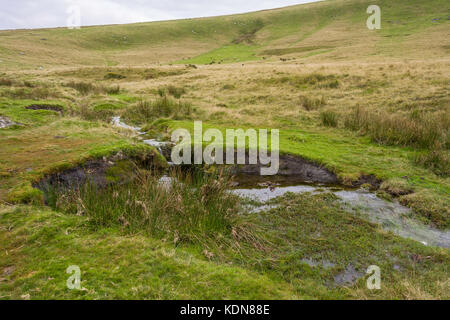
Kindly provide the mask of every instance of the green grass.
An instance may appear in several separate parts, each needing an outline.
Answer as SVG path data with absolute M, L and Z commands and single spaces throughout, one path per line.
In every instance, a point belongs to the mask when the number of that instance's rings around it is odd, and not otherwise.
M 0 106 L 0 114 L 8 117 L 12 120 L 18 123 L 25 125 L 25 127 L 17 127 L 19 130 L 24 128 L 27 126 L 33 126 L 46 124 L 56 120 L 62 116 L 58 112 L 49 110 L 29 110 L 24 107 L 26 107 L 33 104 L 40 103 L 35 100 L 18 100 L 2 99 Z M 46 104 L 57 105 L 64 105 L 61 101 L 55 100 L 46 100 Z
M 435 149 L 434 150 L 428 151 L 424 153 L 417 153 L 414 157 L 414 162 L 417 164 L 430 169 L 438 175 L 446 177 L 450 176 L 450 160 L 449 150 Z
M 25 299 L 27 294 L 32 299 L 141 299 L 268 299 L 272 298 L 285 299 L 296 298 L 289 285 L 240 267 L 231 265 L 222 265 L 210 262 L 200 253 L 188 248 L 177 248 L 170 244 L 144 236 L 123 234 L 118 228 L 106 228 L 95 231 L 90 230 L 87 218 L 53 212 L 47 208 L 18 206 L 20 207 L 2 208 L 0 214 L 2 252 L 0 256 L 2 275 L 0 283 L 0 299 Z M 65 270 L 71 265 L 77 265 L 81 268 L 82 291 L 67 289 L 66 282 L 69 276 Z M 14 271 L 9 275 L 3 274 L 3 268 L 13 267 Z M 45 247 L 39 244 L 45 241 Z
M 23 87 L 18 88 L 10 88 L 1 90 L 1 96 L 13 99 L 33 99 L 35 100 L 51 98 L 51 97 L 55 98 L 59 98 L 60 96 L 58 93 L 46 87 L 29 88 Z
M 254 61 L 262 58 L 256 55 L 258 47 L 254 45 L 238 44 L 230 44 L 200 55 L 190 59 L 181 60 L 176 63 L 195 64 L 209 64 L 232 63 L 250 61 Z
M 282 299 L 405 298 L 421 299 L 434 298 L 448 299 L 447 278 L 449 255 L 445 249 L 434 249 L 385 233 L 372 224 L 344 212 L 331 196 L 325 195 L 288 195 L 279 201 L 283 206 L 270 212 L 243 216 L 247 224 L 234 228 L 230 234 L 202 240 L 201 245 L 178 241 L 162 241 L 137 233 L 131 233 L 115 226 L 93 228 L 89 217 L 63 214 L 39 207 L 7 207 L 0 210 L 1 239 L 5 249 L 0 255 L 1 265 L 13 271 L 3 276 L 0 286 L 1 298 L 8 299 L 32 298 L 90 299 Z M 364 276 L 350 288 L 333 287 L 333 277 L 343 271 L 350 264 L 364 275 L 365 269 L 373 263 L 382 269 L 382 290 L 372 292 L 366 289 Z M 82 291 L 66 289 L 66 267 L 77 264 L 81 269 Z M 330 268 L 309 266 L 303 259 L 334 263 Z

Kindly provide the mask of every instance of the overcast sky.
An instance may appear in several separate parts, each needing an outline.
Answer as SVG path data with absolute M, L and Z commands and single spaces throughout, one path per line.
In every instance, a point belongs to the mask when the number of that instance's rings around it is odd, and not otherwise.
M 79 8 L 82 25 L 120 24 L 127 23 L 187 18 L 211 16 L 246 12 L 281 7 L 296 4 L 318 1 L 316 0 L 40 0 L 36 1 L 28 0 L 0 0 L 0 29 L 34 28 L 47 27 L 66 27 L 69 21 L 77 21 L 73 19 L 76 10 L 74 6 Z M 68 19 L 72 14 L 72 20 Z

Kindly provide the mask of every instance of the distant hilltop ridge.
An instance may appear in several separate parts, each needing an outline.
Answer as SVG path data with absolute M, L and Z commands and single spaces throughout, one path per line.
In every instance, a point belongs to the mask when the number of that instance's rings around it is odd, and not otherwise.
M 17 30 L 0 31 L 0 65 L 3 70 L 28 69 L 44 70 L 50 67 L 140 65 L 179 63 L 184 64 L 239 63 L 246 61 L 301 59 L 305 61 L 343 61 L 363 58 L 369 60 L 388 58 L 399 59 L 421 59 L 425 56 L 437 59 L 447 59 L 450 46 L 447 37 L 450 20 L 447 13 L 450 5 L 446 0 L 418 0 L 412 5 L 410 0 L 386 1 L 344 0 L 330 0 L 243 14 L 216 17 L 118 25 L 83 27 L 79 29 L 58 28 L 52 29 Z M 381 30 L 369 30 L 365 24 L 368 18 L 367 7 L 373 3 L 381 7 Z

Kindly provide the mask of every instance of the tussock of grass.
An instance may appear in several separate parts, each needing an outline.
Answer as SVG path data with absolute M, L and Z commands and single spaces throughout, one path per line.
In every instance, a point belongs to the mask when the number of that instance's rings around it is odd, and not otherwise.
M 189 118 L 193 112 L 193 108 L 191 104 L 180 100 L 176 101 L 166 96 L 163 96 L 151 102 L 146 100 L 142 100 L 126 109 L 123 115 L 125 118 L 135 123 L 142 123 L 149 122 L 162 117 L 168 117 L 177 120 Z
M 168 94 L 178 99 L 181 98 L 182 95 L 186 93 L 186 89 L 183 87 L 179 87 L 172 85 L 170 85 L 164 88 L 160 88 L 158 89 L 158 93 L 160 97 L 164 97 L 167 93 Z
M 11 86 L 20 87 L 25 87 L 32 88 L 36 87 L 36 84 L 33 82 L 26 80 L 22 81 L 24 82 L 20 82 L 7 78 L 3 78 L 5 77 L 1 78 L 0 79 L 0 86 L 11 87 Z
M 285 76 L 277 78 L 262 79 L 261 82 L 268 85 L 287 84 L 297 88 L 306 88 L 312 86 L 318 88 L 339 88 L 339 81 L 336 75 L 330 74 L 331 75 L 326 75 L 318 73 L 313 73 L 311 74 L 303 75 Z
M 2 96 L 11 98 L 12 99 L 30 99 L 39 100 L 46 99 L 50 97 L 54 97 L 56 98 L 60 97 L 59 91 L 51 90 L 46 87 L 42 87 L 26 88 L 20 87 L 22 88 L 16 88 L 6 89 L 1 92 Z
M 38 85 L 34 82 L 33 82 L 25 80 L 24 82 L 23 80 L 23 86 L 30 88 L 34 88 Z
M 186 93 L 186 89 L 183 87 L 178 87 L 171 85 L 167 87 L 167 90 L 169 94 L 178 99 L 184 94 Z
M 449 130 L 450 124 L 448 114 L 411 113 L 410 117 L 399 114 L 390 114 L 386 112 L 377 112 L 371 111 L 358 106 L 355 110 L 346 116 L 344 122 L 345 127 L 354 131 L 358 131 L 371 137 L 375 142 L 389 145 L 410 146 L 428 149 L 439 147 L 447 147 L 449 139 Z
M 87 95 L 89 93 L 94 91 L 95 90 L 95 86 L 93 84 L 85 82 L 76 82 L 72 81 L 72 82 L 67 83 L 67 86 L 72 88 L 76 90 L 81 94 L 83 95 Z
M 225 84 L 222 88 L 222 90 L 231 90 L 236 89 L 236 86 L 232 84 Z
M 0 78 L 0 86 L 11 86 L 13 85 L 13 81 L 11 79 L 5 78 Z
M 230 234 L 233 223 L 233 215 L 237 213 L 239 206 L 238 198 L 226 191 L 230 188 L 229 179 L 221 173 L 215 174 L 185 174 L 175 171 L 171 173 L 171 180 L 160 182 L 158 177 L 149 171 L 139 170 L 134 181 L 121 185 L 114 185 L 104 189 L 99 189 L 92 184 L 87 184 L 76 190 L 69 191 L 57 188 L 49 191 L 49 204 L 54 208 L 68 213 L 88 216 L 92 224 L 98 227 L 120 226 L 133 233 L 143 231 L 151 235 L 159 237 L 172 236 L 180 240 L 196 241 L 205 236 L 211 237 L 219 233 Z
M 328 110 L 324 111 L 323 110 L 320 114 L 321 123 L 325 126 L 330 127 L 337 127 L 338 123 L 338 116 L 335 112 Z
M 116 114 L 112 109 L 91 107 L 89 103 L 84 101 L 79 104 L 77 108 L 69 108 L 69 114 L 73 116 L 78 116 L 84 120 L 93 121 L 98 121 L 98 120 L 107 122 L 111 121 L 111 118 Z
M 145 80 L 155 79 L 163 77 L 166 77 L 180 75 L 186 73 L 186 71 L 184 70 L 165 70 L 167 71 L 150 68 L 151 69 L 148 69 L 143 72 L 143 76 Z
M 104 79 L 109 80 L 111 79 L 116 80 L 120 80 L 126 78 L 126 76 L 124 76 L 124 75 L 112 72 L 107 73 L 104 77 Z
M 380 187 L 380 189 L 386 192 L 391 195 L 395 196 L 399 196 L 411 194 L 413 191 L 410 185 L 403 179 L 398 178 L 394 178 L 383 182 Z
M 120 86 L 118 85 L 114 86 L 112 86 L 103 88 L 104 92 L 106 92 L 106 93 L 111 95 L 115 95 L 120 93 Z
M 446 199 L 437 196 L 426 190 L 403 196 L 400 198 L 400 202 L 404 205 L 409 206 L 417 216 L 418 218 L 422 220 L 426 223 L 431 223 L 439 228 L 445 229 L 450 227 L 450 210 L 448 206 L 448 202 Z
M 299 99 L 300 99 L 300 104 L 306 111 L 316 110 L 322 106 L 326 105 L 326 101 L 324 96 L 323 96 L 319 99 L 315 98 L 311 98 L 302 95 Z
M 12 189 L 8 195 L 7 199 L 9 203 L 20 203 L 29 204 L 42 205 L 44 202 L 43 194 L 39 189 L 33 188 L 30 183 L 24 182 L 24 183 Z
M 66 86 L 72 88 L 76 90 L 82 95 L 87 95 L 91 93 L 102 94 L 100 93 L 107 94 L 118 94 L 120 91 L 120 86 L 116 85 L 117 86 L 111 86 L 95 85 L 89 82 L 76 82 L 72 81 L 66 84 Z
M 415 164 L 422 166 L 431 170 L 436 174 L 440 176 L 446 177 L 450 176 L 450 161 L 449 150 L 436 149 L 427 151 L 425 153 L 421 153 L 417 152 L 414 156 L 413 160 Z

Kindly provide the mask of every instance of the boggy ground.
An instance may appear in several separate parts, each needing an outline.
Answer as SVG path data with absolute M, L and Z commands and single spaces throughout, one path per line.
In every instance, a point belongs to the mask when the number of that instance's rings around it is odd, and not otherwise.
M 361 176 L 373 175 L 384 182 L 379 190 L 387 197 L 398 196 L 406 204 L 411 204 L 418 219 L 445 228 L 448 220 L 448 177 L 414 161 L 414 155 L 425 149 L 381 144 L 340 124 L 336 127 L 324 126 L 319 115 L 323 110 L 333 110 L 340 117 L 352 111 L 337 107 L 345 104 L 349 94 L 363 102 L 369 94 L 351 90 L 353 80 L 338 80 L 341 88 L 321 88 L 307 84 L 300 91 L 283 82 L 258 88 L 249 79 L 267 70 L 261 81 L 267 81 L 272 67 L 257 64 L 188 68 L 177 66 L 164 68 L 187 71 L 182 74 L 149 81 L 120 82 L 120 93 L 90 92 L 84 95 L 68 87 L 52 84 L 59 97 L 34 100 L 3 97 L 2 114 L 23 125 L 2 129 L 2 195 L 4 202 L 1 216 L 3 249 L 1 258 L 3 269 L 2 298 L 128 298 L 441 298 L 448 297 L 448 250 L 429 248 L 410 240 L 401 239 L 342 210 L 336 199 L 309 195 L 289 196 L 279 200 L 282 205 L 266 213 L 242 215 L 238 217 L 252 228 L 231 228 L 201 242 L 183 239 L 175 241 L 174 229 L 165 237 L 149 235 L 139 229 L 125 230 L 118 220 L 107 226 L 92 226 L 90 217 L 73 215 L 39 206 L 40 196 L 30 185 L 45 173 L 54 172 L 91 158 L 113 155 L 119 150 L 146 148 L 129 131 L 116 128 L 108 124 L 112 115 L 121 115 L 126 122 L 142 126 L 152 138 L 167 139 L 170 131 L 179 127 L 192 128 L 192 119 L 202 119 L 205 127 L 232 128 L 281 128 L 281 152 L 302 156 L 321 164 L 338 175 L 342 182 L 354 183 Z M 359 73 L 361 69 L 346 65 L 327 69 L 326 73 L 319 67 L 297 68 L 279 62 L 277 69 L 289 69 L 289 77 L 307 77 L 313 74 L 331 74 L 340 79 L 340 72 Z M 83 291 L 76 292 L 65 289 L 65 269 L 72 264 L 79 265 L 83 273 Z M 365 269 L 374 263 L 383 269 L 383 290 L 370 292 L 365 286 Z M 400 75 L 407 68 L 424 68 L 423 63 L 408 62 L 387 66 L 399 93 L 405 85 Z M 308 111 L 301 102 L 295 103 L 299 91 L 302 96 L 325 96 L 326 103 Z M 64 113 L 25 107 L 38 103 L 64 106 Z M 353 271 L 361 280 L 336 286 L 334 281 Z M 443 95 L 429 114 L 441 114 L 446 99 Z M 250 85 L 253 99 L 258 96 L 258 90 L 263 90 L 267 98 L 246 102 Z M 233 70 L 247 68 L 241 81 Z M 111 86 L 110 80 L 101 80 L 96 86 Z M 449 66 L 433 63 L 428 67 L 437 69 Z M 385 67 L 377 63 L 369 67 L 374 71 Z M 51 84 L 53 75 L 38 79 Z M 378 103 L 377 107 L 391 113 L 384 103 Z M 12 204 L 18 202 L 36 203 L 31 206 Z M 438 81 L 419 77 L 416 82 Z M 183 91 L 177 99 L 171 92 Z M 225 107 L 214 101 L 229 102 Z M 90 81 L 70 78 L 65 81 Z M 376 90 L 394 90 L 390 86 Z M 443 86 L 432 90 L 448 90 Z M 418 99 L 405 96 L 410 102 Z M 415 108 L 425 108 L 420 102 Z M 185 82 L 191 77 L 199 80 Z
M 126 298 L 179 299 L 188 298 L 211 299 L 215 298 L 234 299 L 283 299 L 404 298 L 409 299 L 448 298 L 448 250 L 427 247 L 416 241 L 406 240 L 385 232 L 380 227 L 351 214 L 343 208 L 335 196 L 328 194 L 289 194 L 273 202 L 277 208 L 255 214 L 242 212 L 239 198 L 225 191 L 228 187 L 227 178 L 211 174 L 210 178 L 182 180 L 176 173 L 171 183 L 158 183 L 152 172 L 141 171 L 136 181 L 101 190 L 87 186 L 79 191 L 56 194 L 47 202 L 55 209 L 19 205 L 3 208 L 1 214 L 5 228 L 2 233 L 2 242 L 6 243 L 2 284 L 3 298 L 56 298 L 109 299 Z M 368 291 L 364 276 L 367 267 L 376 264 L 382 269 L 382 291 Z M 64 270 L 70 265 L 78 265 L 82 271 L 82 291 L 69 291 L 65 286 L 67 276 Z
M 0 129 L 0 299 L 76 298 L 83 299 L 145 298 L 266 299 L 336 298 L 449 299 L 449 249 L 427 247 L 414 241 L 402 239 L 346 211 L 332 195 L 285 195 L 274 209 L 254 214 L 238 211 L 244 201 L 236 199 L 225 220 L 199 229 L 198 234 L 184 233 L 174 220 L 158 233 L 148 232 L 144 212 L 158 202 L 170 218 L 174 204 L 155 198 L 126 198 L 129 185 L 122 186 L 120 200 L 111 189 L 99 204 L 120 206 L 134 200 L 134 209 L 125 212 L 139 217 L 134 223 L 119 216 L 99 221 L 100 206 L 74 211 L 89 199 L 74 200 L 68 208 L 43 206 L 43 193 L 32 186 L 44 176 L 95 160 L 108 161 L 120 152 L 128 159 L 139 159 L 166 167 L 156 150 L 142 144 L 133 132 L 111 126 L 111 117 L 119 115 L 129 124 L 141 126 L 147 137 L 166 141 L 175 128 L 193 129 L 193 120 L 203 120 L 204 128 L 280 128 L 280 153 L 298 156 L 325 167 L 347 185 L 376 182 L 378 194 L 411 207 L 413 218 L 441 229 L 449 228 L 448 130 L 449 126 L 449 62 L 446 36 L 447 20 L 441 17 L 445 2 L 416 1 L 420 11 L 410 14 L 407 0 L 394 3 L 380 33 L 359 32 L 355 25 L 365 24 L 366 1 L 329 1 L 304 7 L 318 14 L 303 11 L 302 6 L 260 13 L 263 25 L 253 21 L 256 14 L 240 16 L 236 29 L 226 27 L 236 18 L 206 19 L 172 22 L 174 30 L 158 23 L 155 34 L 163 30 L 185 37 L 183 42 L 161 42 L 157 48 L 146 46 L 143 25 L 115 26 L 111 40 L 101 27 L 82 29 L 76 41 L 57 46 L 67 54 L 45 55 L 47 45 L 69 39 L 69 30 L 10 31 L 2 33 L 0 89 L 0 119 L 9 126 Z M 184 219 L 209 216 L 207 206 L 202 207 L 202 194 L 193 195 L 183 188 L 172 197 L 185 204 Z M 382 269 L 382 290 L 370 291 L 365 286 L 364 271 L 373 263 Z M 71 265 L 81 266 L 83 291 L 68 291 L 66 268 Z M 129 170 L 129 163 L 115 162 L 113 173 Z M 353 274 L 363 277 L 351 283 L 339 282 Z M 193 24 L 205 32 L 191 38 Z M 161 63 L 145 60 L 151 52 Z M 153 194 L 164 195 L 164 190 L 148 188 Z M 213 179 L 204 186 L 219 187 Z M 212 37 L 208 30 L 215 30 L 221 35 Z M 295 24 L 299 17 L 304 17 L 301 27 Z M 249 19 L 251 29 L 241 27 Z M 18 50 L 26 52 L 16 58 Z

